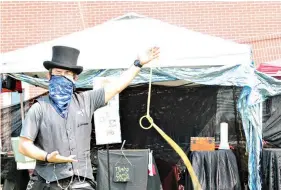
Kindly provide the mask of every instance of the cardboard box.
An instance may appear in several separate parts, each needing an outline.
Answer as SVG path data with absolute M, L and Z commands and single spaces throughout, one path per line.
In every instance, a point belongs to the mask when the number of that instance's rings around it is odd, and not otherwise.
M 215 149 L 215 138 L 213 137 L 191 137 L 190 147 L 191 151 L 214 151 Z

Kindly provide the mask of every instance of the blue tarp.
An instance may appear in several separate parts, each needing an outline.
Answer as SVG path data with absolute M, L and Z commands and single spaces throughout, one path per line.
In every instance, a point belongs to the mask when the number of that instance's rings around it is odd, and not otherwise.
M 241 116 L 247 142 L 247 150 L 249 154 L 248 166 L 249 174 L 249 186 L 251 190 L 261 189 L 261 182 L 259 174 L 260 166 L 260 155 L 262 147 L 262 103 L 267 97 L 281 94 L 281 81 L 273 78 L 257 71 L 253 64 L 231 65 L 218 67 L 200 68 L 154 68 L 152 82 L 184 80 L 198 84 L 207 85 L 232 86 L 244 87 L 237 104 Z M 87 71 L 80 75 L 80 79 L 76 82 L 76 87 L 81 88 L 92 88 L 92 82 L 95 77 L 118 76 L 123 70 L 93 70 L 91 71 Z M 13 74 L 14 77 L 31 84 L 47 88 L 48 82 L 44 79 L 40 79 L 21 74 Z M 144 68 L 131 84 L 147 83 L 149 80 L 149 68 Z

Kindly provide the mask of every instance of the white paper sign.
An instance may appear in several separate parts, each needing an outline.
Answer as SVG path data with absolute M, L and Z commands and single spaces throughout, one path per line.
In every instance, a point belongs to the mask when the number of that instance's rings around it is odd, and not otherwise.
M 109 144 L 120 143 L 122 142 L 121 137 L 121 129 L 119 111 L 119 96 L 118 94 L 110 100 L 107 105 L 95 111 L 94 116 L 95 128 L 96 140 L 96 144 L 98 145 Z

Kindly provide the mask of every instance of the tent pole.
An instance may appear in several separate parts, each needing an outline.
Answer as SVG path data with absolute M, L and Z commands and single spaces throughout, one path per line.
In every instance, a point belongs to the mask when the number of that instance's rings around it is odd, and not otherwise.
M 24 99 L 23 95 L 23 91 L 21 92 L 20 93 L 20 101 L 21 113 L 22 123 L 24 120 L 24 113 L 23 100 Z

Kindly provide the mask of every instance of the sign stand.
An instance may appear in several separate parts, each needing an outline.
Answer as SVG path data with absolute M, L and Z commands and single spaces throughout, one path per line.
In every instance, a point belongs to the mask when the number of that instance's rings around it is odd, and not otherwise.
M 110 159 L 109 148 L 109 144 L 106 145 L 107 151 L 107 160 L 108 174 L 108 184 L 109 190 L 111 190 L 110 179 Z M 122 151 L 125 144 L 126 140 L 124 140 L 122 145 L 121 149 Z
M 110 177 L 110 161 L 109 148 L 109 144 L 106 145 L 107 151 L 107 158 L 108 172 L 108 186 L 109 190 L 111 190 Z
M 110 177 L 110 161 L 109 148 L 109 144 L 121 143 L 122 142 L 121 137 L 121 128 L 120 124 L 119 107 L 119 96 L 117 93 L 107 104 L 107 105 L 95 111 L 94 116 L 95 127 L 96 141 L 96 145 L 106 145 L 107 152 L 108 182 L 108 186 L 109 190 L 111 190 Z M 97 78 L 93 82 L 93 90 L 98 89 L 101 87 L 103 87 L 110 81 L 109 78 L 105 78 L 101 77 L 102 78 Z

